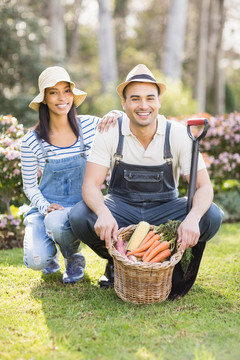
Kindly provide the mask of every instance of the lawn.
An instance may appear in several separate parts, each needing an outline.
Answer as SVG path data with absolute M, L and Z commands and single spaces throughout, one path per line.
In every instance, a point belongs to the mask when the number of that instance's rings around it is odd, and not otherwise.
M 74 285 L 66 286 L 61 283 L 61 273 L 48 276 L 27 269 L 22 262 L 23 251 L 19 248 L 0 252 L 0 360 L 55 360 L 107 359 L 156 360 L 240 360 L 240 223 L 234 224 L 224 224 L 215 238 L 210 241 L 206 248 L 197 280 L 190 292 L 184 298 L 172 302 L 168 301 L 152 305 L 136 305 L 123 302 L 115 293 L 114 289 L 105 290 L 98 288 L 98 279 L 104 270 L 105 262 L 86 247 L 82 248 L 87 260 L 86 274 L 83 281 Z M 61 257 L 61 272 L 64 270 L 63 261 Z

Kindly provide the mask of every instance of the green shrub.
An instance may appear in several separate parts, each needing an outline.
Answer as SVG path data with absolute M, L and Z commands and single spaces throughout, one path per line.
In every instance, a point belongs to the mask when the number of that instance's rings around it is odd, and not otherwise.
M 240 193 L 237 191 L 226 191 L 215 195 L 214 202 L 224 211 L 223 220 L 225 222 L 236 222 L 240 221 Z
M 170 116 L 179 116 L 177 117 L 190 116 L 197 112 L 197 103 L 192 97 L 190 89 L 183 86 L 181 82 L 177 81 L 171 83 L 168 79 L 165 83 L 167 84 L 167 90 L 163 95 L 161 99 L 161 106 L 160 113 L 167 117 Z

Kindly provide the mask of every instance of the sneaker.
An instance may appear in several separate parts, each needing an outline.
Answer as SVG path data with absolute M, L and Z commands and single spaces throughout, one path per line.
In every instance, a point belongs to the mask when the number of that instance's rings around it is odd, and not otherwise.
M 42 271 L 42 273 L 46 275 L 58 272 L 60 270 L 60 266 L 57 260 L 57 259 L 54 258 Z
M 114 285 L 114 266 L 112 262 L 113 261 L 108 261 L 108 262 L 106 266 L 104 276 L 103 274 L 99 280 L 99 283 L 100 287 L 106 288 L 113 287 Z
M 83 278 L 84 275 L 83 256 L 74 256 L 73 254 L 73 257 L 69 259 L 65 259 L 66 266 L 66 270 L 63 273 L 63 282 L 64 284 L 71 283 L 75 283 L 79 281 Z

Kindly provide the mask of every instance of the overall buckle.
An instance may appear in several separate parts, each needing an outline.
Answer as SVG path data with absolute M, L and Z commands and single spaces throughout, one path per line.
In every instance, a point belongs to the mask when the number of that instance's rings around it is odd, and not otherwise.
M 123 155 L 115 153 L 114 156 L 115 160 L 115 164 L 117 164 L 118 165 L 122 159 L 123 157 Z

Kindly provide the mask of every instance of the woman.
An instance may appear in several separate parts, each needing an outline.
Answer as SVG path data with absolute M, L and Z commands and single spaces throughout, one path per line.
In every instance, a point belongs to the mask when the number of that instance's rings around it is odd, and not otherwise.
M 92 116 L 77 116 L 75 108 L 83 102 L 87 94 L 76 88 L 65 68 L 56 66 L 46 68 L 39 76 L 39 87 L 40 93 L 34 98 L 29 107 L 39 112 L 39 123 L 23 137 L 21 149 L 21 160 L 24 192 L 31 202 L 30 207 L 24 217 L 25 230 L 24 243 L 24 262 L 27 267 L 36 270 L 42 270 L 45 275 L 59 271 L 57 243 L 65 260 L 66 269 L 63 274 L 63 283 L 75 283 L 83 278 L 85 265 L 85 258 L 79 250 L 80 241 L 73 235 L 68 219 L 68 213 L 71 207 L 82 199 L 81 191 L 87 156 L 100 118 Z M 111 123 L 116 121 L 118 115 L 112 112 L 106 115 L 101 122 L 100 130 L 107 129 Z M 39 185 L 37 179 L 39 169 L 42 175 Z

